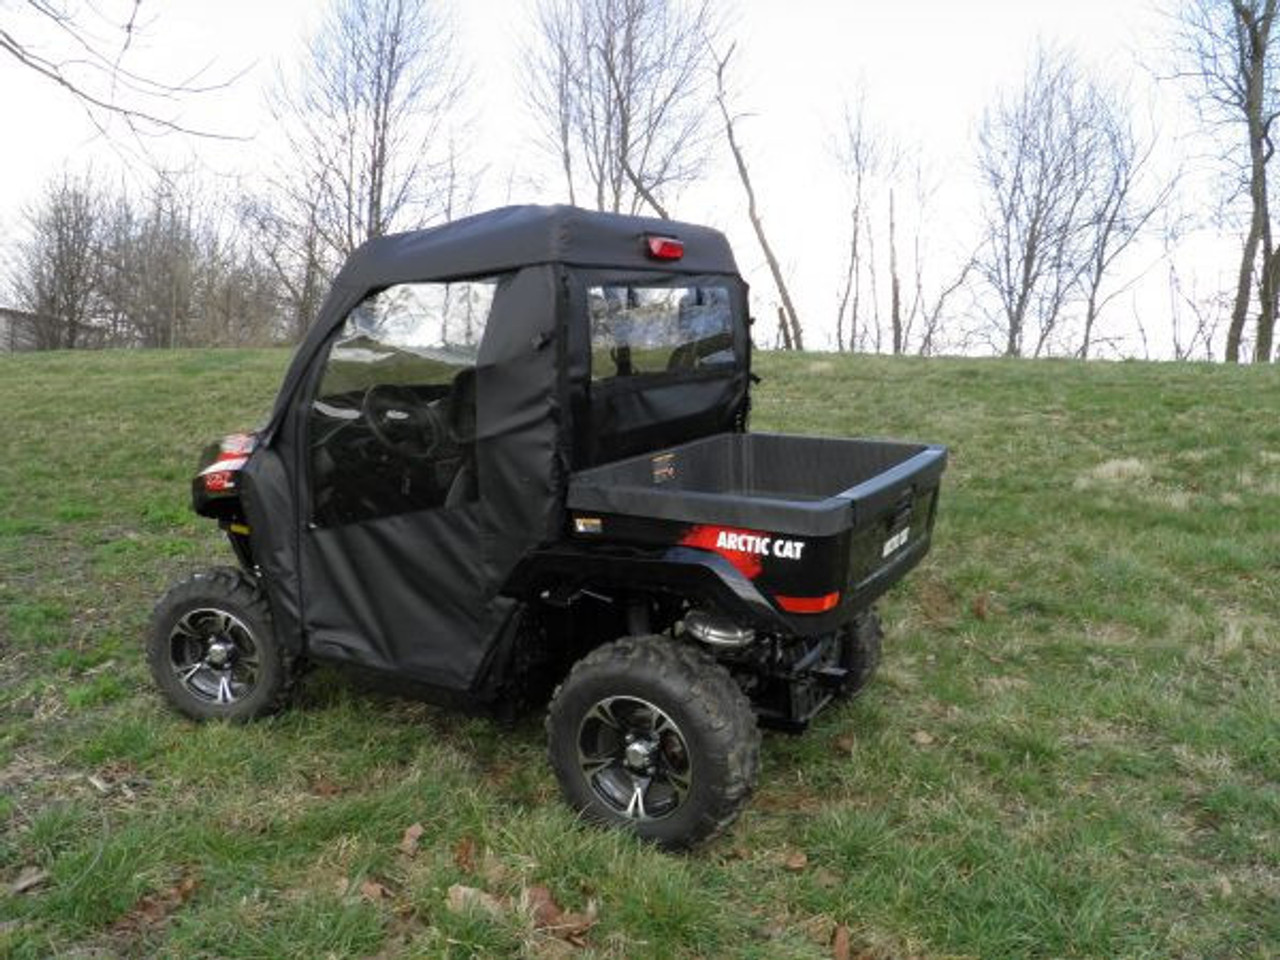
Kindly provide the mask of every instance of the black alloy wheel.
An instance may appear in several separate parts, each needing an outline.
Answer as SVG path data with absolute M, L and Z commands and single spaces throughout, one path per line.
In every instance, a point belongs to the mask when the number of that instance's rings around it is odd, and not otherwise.
M 689 794 L 693 776 L 692 763 L 687 742 L 678 726 L 663 710 L 643 699 L 625 696 L 609 696 L 597 702 L 584 716 L 578 731 L 578 762 L 581 773 L 601 801 L 620 817 L 636 821 L 661 819 L 675 813 Z
M 629 830 L 667 849 L 683 849 L 716 836 L 737 818 L 754 788 L 758 772 L 760 737 L 751 704 L 727 671 L 706 652 L 686 642 L 663 636 L 628 637 L 601 646 L 578 662 L 553 696 L 546 722 L 550 760 L 568 804 L 593 823 Z
M 200 607 L 185 613 L 174 623 L 169 636 L 169 665 L 190 696 L 204 702 L 228 706 L 250 694 L 257 685 L 260 668 L 257 645 L 251 631 L 238 617 L 224 609 L 213 607 Z
M 228 567 L 196 574 L 172 587 L 155 607 L 147 644 L 148 662 L 154 681 L 177 710 L 195 719 L 247 720 L 273 712 L 282 706 L 289 690 L 292 662 L 280 652 L 273 633 L 269 607 L 259 587 L 242 572 Z

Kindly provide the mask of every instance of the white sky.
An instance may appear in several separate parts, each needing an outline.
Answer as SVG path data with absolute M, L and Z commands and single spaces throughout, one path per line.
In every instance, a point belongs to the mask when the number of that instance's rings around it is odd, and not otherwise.
M 740 128 L 768 230 L 787 267 L 811 346 L 828 343 L 843 250 L 845 214 L 828 152 L 846 97 L 864 90 L 866 107 L 879 126 L 928 167 L 939 188 L 926 241 L 942 265 L 972 242 L 974 129 L 996 90 L 1020 80 L 1030 51 L 1038 41 L 1074 48 L 1089 67 L 1132 80 L 1136 100 L 1151 103 L 1171 142 L 1178 142 L 1185 122 L 1180 90 L 1158 89 L 1144 68 L 1156 65 L 1168 43 L 1168 21 L 1149 0 L 918 0 L 911 4 L 879 0 L 737 0 L 726 27 L 739 44 L 735 57 L 739 108 L 751 115 Z M 228 90 L 187 100 L 183 121 L 193 126 L 232 132 L 247 139 L 223 142 L 168 137 L 154 148 L 169 157 L 182 153 L 213 175 L 254 177 L 271 153 L 271 128 L 261 94 L 277 63 L 295 57 L 320 8 L 316 0 L 174 0 L 141 4 L 146 28 L 127 61 L 138 72 L 176 78 L 208 64 L 215 77 L 245 72 Z M 519 53 L 530 17 L 528 0 L 452 0 L 460 52 L 472 65 L 470 153 L 487 164 L 478 210 L 511 202 L 561 202 L 566 198 L 553 168 L 540 187 L 528 174 L 549 169 L 524 103 Z M 9 137 L 0 150 L 0 229 L 6 237 L 21 229 L 20 209 L 51 174 L 88 165 L 113 173 L 137 159 L 98 134 L 72 98 L 7 60 L 0 60 L 0 103 Z M 677 218 L 708 222 L 727 231 L 753 288 L 755 311 L 769 327 L 776 297 L 745 215 L 745 201 L 727 155 L 715 154 L 704 180 L 669 205 Z M 1114 306 L 1114 325 L 1127 326 L 1133 298 L 1123 298 Z M 13 21 L 16 0 L 0 0 L 0 23 Z M 1139 298 L 1153 304 L 1155 292 Z

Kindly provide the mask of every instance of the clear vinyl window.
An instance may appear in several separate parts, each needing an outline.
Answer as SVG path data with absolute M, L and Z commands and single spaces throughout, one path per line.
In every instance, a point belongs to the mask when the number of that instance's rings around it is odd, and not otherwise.
M 352 310 L 331 346 L 309 416 L 313 515 L 318 525 L 332 526 L 417 510 L 460 506 L 478 498 L 475 456 L 476 360 L 498 282 L 497 278 L 465 282 L 397 284 L 371 295 Z
M 592 356 L 592 380 L 602 380 L 630 376 L 732 366 L 734 362 L 732 338 L 732 306 L 728 288 L 721 285 L 675 286 L 624 285 L 594 285 L 587 290 Z

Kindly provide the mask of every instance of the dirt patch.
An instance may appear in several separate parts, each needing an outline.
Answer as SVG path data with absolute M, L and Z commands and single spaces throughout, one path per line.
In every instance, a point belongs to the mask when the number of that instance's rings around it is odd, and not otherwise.
M 1140 647 L 1142 643 L 1142 636 L 1136 629 L 1129 625 L 1116 622 L 1090 623 L 1085 629 L 1085 638 L 1092 644 L 1104 647 Z
M 1210 649 L 1213 656 L 1224 657 L 1242 649 L 1251 649 L 1274 652 L 1280 644 L 1272 622 L 1251 612 L 1230 609 L 1220 612 L 1220 624 L 1214 635 Z
M 1007 675 L 985 677 L 980 683 L 980 687 L 984 693 L 993 694 L 1000 694 L 1010 691 L 1019 691 L 1027 689 L 1031 686 L 1030 682 L 1023 677 Z
M 1253 493 L 1258 493 L 1269 496 L 1280 496 L 1280 479 L 1271 473 L 1261 477 L 1248 470 L 1242 470 L 1238 476 L 1238 483 L 1240 487 Z
M 1087 489 L 1103 486 L 1127 485 L 1149 481 L 1151 476 L 1151 469 L 1146 463 L 1136 458 L 1122 458 L 1109 460 L 1096 465 L 1078 476 L 1073 485 L 1075 489 Z
M 1194 495 L 1189 491 L 1179 488 L 1165 490 L 1157 489 L 1149 490 L 1144 496 L 1145 500 L 1181 512 L 1188 510 L 1194 501 Z
M 1235 772 L 1231 758 L 1226 753 L 1218 751 L 1206 753 L 1193 749 L 1187 745 L 1179 743 L 1172 746 L 1172 753 L 1179 768 L 1183 773 L 1194 776 L 1207 782 L 1216 783 Z
M 954 625 L 959 612 L 958 598 L 950 586 L 938 579 L 930 577 L 921 581 L 916 591 L 920 612 L 927 624 L 937 627 Z

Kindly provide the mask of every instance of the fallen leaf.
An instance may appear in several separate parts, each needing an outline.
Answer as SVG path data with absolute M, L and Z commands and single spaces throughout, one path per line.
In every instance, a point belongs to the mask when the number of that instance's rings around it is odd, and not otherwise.
M 825 867 L 819 867 L 814 873 L 813 878 L 815 883 L 819 886 L 826 889 L 835 889 L 841 885 L 841 878 L 833 871 Z
M 542 929 L 556 926 L 561 920 L 564 915 L 564 911 L 555 901 L 551 893 L 545 886 L 536 885 L 526 889 L 522 895 L 522 903 L 532 917 L 535 929 Z
M 89 784 L 102 795 L 108 795 L 111 791 L 111 786 L 101 778 L 93 774 L 88 774 L 86 778 Z
M 533 941 L 528 948 L 528 956 L 536 960 L 567 960 L 578 956 L 580 948 L 577 944 L 551 936 L 543 936 Z
M 911 736 L 912 741 L 917 745 L 922 746 L 927 746 L 931 745 L 935 742 L 935 738 L 925 730 L 916 730 Z
M 983 620 L 987 619 L 989 606 L 989 594 L 984 592 L 978 595 L 973 601 L 971 607 L 972 614 L 976 619 Z
M 313 779 L 311 783 L 311 790 L 315 795 L 327 797 L 336 795 L 341 792 L 341 788 L 329 780 L 321 777 Z
M 474 839 L 469 836 L 464 836 L 455 845 L 453 851 L 453 857 L 456 867 L 465 873 L 475 873 L 475 861 L 476 845 Z
M 146 928 L 160 923 L 191 898 L 199 885 L 199 880 L 189 873 L 168 889 L 141 897 L 129 910 L 111 925 L 112 931 L 118 934 L 129 935 L 135 934 Z
M 479 867 L 479 874 L 488 886 L 492 888 L 498 888 L 506 885 L 511 876 L 511 871 L 505 863 L 495 854 L 487 848 L 482 855 Z
M 598 917 L 598 905 L 594 899 L 588 902 L 587 908 L 584 913 L 564 913 L 555 925 L 547 928 L 546 931 L 579 947 L 586 947 L 585 934 L 596 924 Z
M 850 935 L 848 927 L 843 924 L 838 924 L 835 929 L 832 944 L 832 952 L 833 960 L 850 960 Z
M 424 830 L 423 826 L 416 822 L 405 829 L 400 845 L 401 852 L 410 857 L 416 856 L 419 846 L 419 842 Z
M 366 879 L 360 884 L 360 896 L 364 899 L 370 902 L 377 902 L 381 900 L 389 900 L 393 898 L 392 892 L 384 885 L 376 880 Z
M 784 861 L 784 866 L 788 871 L 795 872 L 801 872 L 807 867 L 808 863 L 807 855 L 801 851 L 794 851 L 787 856 Z
M 49 876 L 47 872 L 33 866 L 28 866 L 21 871 L 18 877 L 10 887 L 12 895 L 20 895 L 28 892 L 42 885 L 48 880 Z
M 464 913 L 474 911 L 482 912 L 494 917 L 500 917 L 504 911 L 502 901 L 487 892 L 471 887 L 460 884 L 453 884 L 448 891 L 446 901 L 447 908 L 456 913 Z

